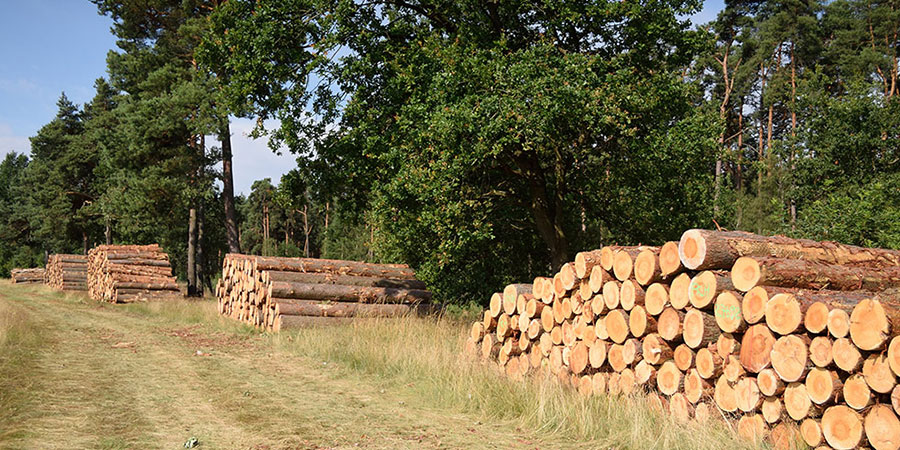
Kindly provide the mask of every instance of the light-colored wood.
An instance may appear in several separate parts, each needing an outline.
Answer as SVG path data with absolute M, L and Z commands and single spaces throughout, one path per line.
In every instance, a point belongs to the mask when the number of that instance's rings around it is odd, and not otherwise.
M 727 272 L 703 271 L 693 277 L 690 282 L 688 294 L 691 305 L 696 308 L 701 309 L 711 308 L 718 294 L 724 291 L 732 291 L 735 289 Z
M 684 317 L 683 324 L 683 340 L 689 347 L 694 348 L 704 347 L 716 341 L 721 333 L 721 331 L 716 321 L 715 317 L 703 311 L 696 309 L 689 309 Z
M 645 334 L 654 333 L 657 331 L 657 323 L 656 319 L 648 314 L 642 305 L 637 305 L 630 311 L 628 323 L 631 335 L 639 338 L 644 336 Z
M 762 394 L 766 396 L 777 396 L 782 394 L 785 388 L 785 384 L 775 372 L 774 369 L 768 368 L 760 371 L 757 375 L 757 384 Z
M 645 286 L 662 280 L 662 274 L 658 258 L 660 250 L 657 246 L 652 248 L 646 248 L 641 251 L 634 260 L 634 265 L 633 270 L 634 278 L 640 285 Z
M 900 376 L 900 336 L 896 336 L 892 338 L 889 344 L 887 354 L 888 362 L 894 374 Z
M 656 368 L 644 359 L 637 363 L 634 370 L 636 384 L 641 385 L 656 385 Z
M 615 372 L 622 372 L 627 366 L 624 356 L 624 352 L 623 345 L 619 344 L 612 344 L 609 349 L 607 355 L 607 360 L 609 364 Z
M 875 405 L 865 414 L 864 427 L 865 433 L 869 444 L 876 450 L 897 450 L 900 446 L 900 421 L 892 409 L 886 405 Z
M 850 335 L 853 342 L 860 350 L 871 351 L 883 349 L 890 338 L 891 328 L 891 323 L 881 302 L 874 299 L 867 299 L 858 303 L 850 315 Z
M 862 372 L 869 387 L 874 391 L 878 393 L 885 394 L 890 393 L 896 384 L 896 377 L 891 369 L 886 355 L 882 354 L 871 354 L 864 360 Z
M 714 310 L 716 323 L 723 332 L 731 333 L 742 332 L 747 329 L 747 324 L 743 318 L 741 300 L 733 291 L 726 291 L 719 294 L 715 302 L 715 308 Z
M 700 402 L 695 405 L 694 420 L 698 423 L 702 425 L 707 424 L 713 419 L 713 411 L 711 406 L 706 402 Z M 714 413 L 718 415 L 718 412 Z
M 666 306 L 669 302 L 669 292 L 666 285 L 659 283 L 653 283 L 647 288 L 645 295 L 645 308 L 650 315 L 657 316 L 661 314 Z
M 740 353 L 741 342 L 729 333 L 722 333 L 719 337 L 716 343 L 716 350 L 719 355 L 724 358 L 731 354 Z
M 900 414 L 900 384 L 892 390 L 890 397 L 891 404 L 893 409 L 896 414 Z
M 712 385 L 699 374 L 696 368 L 691 368 L 686 373 L 684 379 L 684 394 L 688 401 L 695 404 L 702 399 L 712 396 L 713 392 Z
M 608 281 L 612 280 L 612 277 L 607 270 L 600 266 L 595 266 L 591 269 L 589 281 L 589 286 L 592 292 L 596 294 L 596 293 L 601 292 L 603 285 Z
M 794 259 L 763 257 L 740 257 L 732 268 L 732 281 L 737 290 L 746 291 L 755 286 L 760 285 L 816 289 L 848 290 L 865 290 L 878 291 L 900 287 L 900 267 L 880 268 L 876 269 L 826 264 Z
M 739 436 L 753 443 L 759 443 L 764 440 L 768 432 L 768 428 L 762 416 L 758 414 L 753 413 L 744 415 L 738 420 L 737 431 Z
M 635 376 L 633 371 L 629 368 L 625 368 L 620 372 L 618 381 L 619 385 L 619 392 L 623 395 L 630 395 L 635 391 L 636 387 Z
M 691 276 L 687 273 L 681 273 L 674 278 L 669 286 L 668 295 L 668 301 L 671 306 L 676 309 L 683 309 L 690 305 L 690 292 Z
M 800 425 L 800 434 L 804 442 L 811 447 L 817 447 L 823 443 L 824 439 L 819 421 L 811 418 L 805 418 Z
M 764 286 L 758 286 L 753 288 L 743 295 L 741 306 L 743 319 L 749 324 L 755 324 L 765 318 L 765 307 L 769 299 L 768 287 Z
M 740 359 L 741 363 L 746 370 L 752 373 L 758 373 L 762 370 L 770 366 L 772 362 L 771 355 L 772 350 L 775 344 L 776 340 L 767 326 L 763 324 L 757 324 L 748 328 L 742 338 L 740 349 Z
M 729 382 L 734 383 L 747 373 L 741 364 L 738 358 L 734 355 L 730 355 L 724 360 L 723 375 Z
M 844 381 L 842 389 L 842 395 L 845 403 L 854 409 L 861 410 L 868 407 L 873 401 L 873 396 L 871 391 L 862 374 L 853 374 Z
M 671 342 L 681 342 L 683 330 L 682 325 L 684 317 L 684 312 L 667 307 L 660 315 L 657 321 L 657 333 L 664 339 Z
M 602 294 L 603 292 L 603 298 L 607 308 L 611 310 L 619 308 L 619 297 L 621 289 L 621 283 L 618 281 L 612 280 L 614 281 L 608 281 L 603 287 Z
M 818 405 L 824 405 L 836 402 L 841 399 L 843 384 L 836 372 L 826 369 L 815 367 L 810 370 L 806 377 L 805 383 L 807 388 L 807 392 L 812 402 Z
M 634 366 L 637 362 L 642 360 L 642 345 L 641 341 L 632 338 L 625 341 L 622 345 L 622 357 L 626 365 L 630 367 Z
M 806 385 L 800 382 L 794 382 L 787 385 L 783 394 L 783 398 L 785 409 L 791 419 L 798 421 L 802 420 L 810 415 L 812 408 L 812 402 L 807 392 Z
M 771 360 L 772 366 L 778 375 L 787 382 L 794 382 L 802 379 L 806 374 L 810 367 L 808 356 L 808 345 L 809 339 L 804 335 L 790 335 L 783 336 L 776 341 L 772 348 L 771 355 Z
M 608 342 L 601 340 L 596 340 L 590 345 L 589 352 L 589 363 L 592 368 L 601 369 L 606 361 L 607 353 L 609 346 Z
M 784 408 L 782 400 L 778 397 L 767 397 L 763 399 L 760 409 L 763 417 L 766 422 L 770 424 L 774 424 L 780 422 L 784 415 Z
M 735 412 L 737 409 L 737 397 L 734 389 L 725 377 L 723 376 L 717 379 L 714 390 L 714 400 L 717 407 L 724 412 Z
M 777 294 L 770 299 L 766 306 L 766 323 L 772 331 L 780 335 L 786 335 L 794 333 L 800 330 L 803 318 L 803 312 L 799 301 L 793 296 L 789 294 Z
M 669 413 L 679 422 L 684 423 L 688 422 L 693 415 L 693 406 L 682 393 L 679 392 L 672 395 L 669 400 Z
M 863 435 L 863 424 L 862 419 L 858 413 L 852 409 L 844 405 L 838 405 L 827 408 L 821 418 L 821 426 L 826 442 L 832 447 L 836 449 L 853 449 L 860 445 Z
M 825 303 L 818 301 L 811 304 L 806 310 L 804 314 L 804 327 L 808 333 L 819 334 L 827 330 L 829 308 Z
M 673 360 L 680 371 L 685 372 L 694 365 L 694 352 L 690 347 L 684 344 L 680 344 L 675 348 Z
M 773 427 L 768 436 L 768 440 L 774 450 L 793 450 L 801 440 L 797 425 L 789 421 L 782 421 Z
M 834 309 L 829 311 L 827 328 L 829 332 L 829 334 L 835 338 L 844 338 L 849 335 L 850 325 L 850 316 L 848 312 L 840 309 Z
M 723 368 L 723 360 L 716 351 L 712 351 L 708 348 L 701 348 L 697 353 L 695 357 L 695 364 L 699 375 L 705 379 L 712 379 L 718 376 L 721 372 Z
M 606 331 L 613 342 L 620 344 L 624 342 L 630 335 L 628 323 L 628 318 L 624 311 L 616 309 L 612 311 L 606 316 L 604 320 Z
M 684 267 L 678 254 L 678 242 L 670 241 L 664 244 L 660 249 L 658 257 L 659 265 L 660 270 L 663 276 L 667 278 L 683 271 Z
M 756 381 L 755 377 L 743 377 L 737 381 L 734 387 L 738 409 L 744 412 L 752 412 L 757 410 L 761 405 L 762 399 Z
M 588 279 L 594 266 L 600 266 L 601 254 L 601 249 L 589 251 L 580 252 L 575 255 L 574 266 L 576 276 L 581 279 Z
M 837 367 L 848 373 L 854 373 L 860 369 L 863 357 L 855 345 L 847 338 L 835 339 L 832 345 L 832 359 Z
M 589 360 L 589 347 L 583 342 L 577 342 L 574 346 L 571 353 L 569 366 L 571 371 L 575 374 L 582 374 L 588 366 Z
M 574 289 L 578 286 L 579 280 L 575 273 L 574 265 L 571 263 L 563 264 L 559 271 L 559 277 L 562 288 L 568 292 Z
M 636 306 L 644 305 L 645 292 L 642 287 L 632 280 L 627 280 L 622 283 L 620 289 L 619 300 L 621 307 L 627 311 L 631 311 Z
M 605 395 L 607 392 L 607 374 L 600 372 L 598 372 L 592 375 L 592 381 L 593 391 L 594 395 Z
M 832 350 L 832 340 L 827 336 L 818 336 L 813 338 L 809 346 L 810 358 L 811 362 L 818 367 L 828 367 L 833 363 Z
M 670 359 L 674 356 L 674 352 L 670 345 L 657 334 L 653 333 L 646 336 L 642 342 L 642 351 L 643 359 L 649 363 L 656 365 L 661 363 L 666 360 Z
M 667 360 L 662 364 L 657 372 L 657 387 L 662 394 L 670 396 L 681 390 L 682 390 L 683 374 L 677 367 L 673 360 Z

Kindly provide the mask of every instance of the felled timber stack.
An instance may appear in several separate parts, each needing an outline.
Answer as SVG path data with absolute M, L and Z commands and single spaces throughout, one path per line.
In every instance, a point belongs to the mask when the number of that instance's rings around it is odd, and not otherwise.
M 530 284 L 514 284 L 493 295 L 482 319 L 472 325 L 468 349 L 500 364 L 508 375 L 518 380 L 530 373 L 549 373 L 585 394 L 625 394 L 644 389 L 653 403 L 683 420 L 726 416 L 736 420 L 739 433 L 754 440 L 767 436 L 778 447 L 784 447 L 798 434 L 809 446 L 844 449 L 868 445 L 876 449 L 900 449 L 900 302 L 900 251 L 876 249 L 782 237 L 767 237 L 741 232 L 688 230 L 679 241 L 656 247 L 609 247 L 582 253 L 551 277 L 538 277 Z
M 303 258 L 267 257 L 233 254 L 227 254 L 223 264 L 223 274 L 216 289 L 219 313 L 262 329 L 277 331 L 288 328 L 339 322 L 355 317 L 392 317 L 431 311 L 431 294 L 408 266 L 393 264 L 377 264 L 349 261 Z
M 83 255 L 67 254 L 54 254 L 49 257 L 45 270 L 45 275 L 46 283 L 51 287 L 58 290 L 87 290 L 87 256 Z
M 45 275 L 45 268 L 16 268 L 10 270 L 12 283 L 43 283 Z
M 167 253 L 163 252 L 157 244 L 149 245 L 101 245 L 90 250 L 88 256 L 87 278 L 89 295 L 92 299 L 116 303 L 168 299 L 182 295 L 173 274 Z

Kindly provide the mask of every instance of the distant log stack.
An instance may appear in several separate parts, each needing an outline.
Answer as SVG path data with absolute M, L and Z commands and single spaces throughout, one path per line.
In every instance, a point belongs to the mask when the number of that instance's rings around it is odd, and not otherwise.
M 431 295 L 423 282 L 416 279 L 414 271 L 405 265 L 368 263 L 349 261 L 303 258 L 265 257 L 236 254 L 227 254 L 223 264 L 223 274 L 216 289 L 219 313 L 262 329 L 277 331 L 288 328 L 339 322 L 355 317 L 394 317 L 431 311 Z
M 900 251 L 870 248 L 778 236 L 768 237 L 742 232 L 687 230 L 680 241 L 657 247 L 612 246 L 581 253 L 554 276 L 534 278 L 532 285 L 515 284 L 493 295 L 482 319 L 472 325 L 467 349 L 502 366 L 506 374 L 518 380 L 531 373 L 549 374 L 587 395 L 601 393 L 620 395 L 642 389 L 680 420 L 721 416 L 735 418 L 737 432 L 752 440 L 766 436 L 777 449 L 799 436 L 811 447 L 900 449 L 900 284 Z M 724 414 L 710 414 L 714 406 Z
M 24 269 L 20 268 L 10 270 L 12 283 L 43 283 L 45 280 L 45 268 L 28 268 Z
M 167 252 L 163 252 L 157 244 L 149 245 L 102 245 L 89 250 L 87 276 L 88 291 L 91 298 L 112 303 L 171 299 L 182 295 L 173 275 Z
M 49 257 L 46 267 L 45 272 L 46 283 L 51 287 L 58 290 L 87 290 L 87 265 L 88 257 L 84 255 L 66 254 L 54 254 Z

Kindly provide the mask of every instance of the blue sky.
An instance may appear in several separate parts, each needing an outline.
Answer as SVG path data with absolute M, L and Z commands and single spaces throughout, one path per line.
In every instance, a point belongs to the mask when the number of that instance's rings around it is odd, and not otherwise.
M 28 138 L 55 116 L 58 97 L 62 91 L 74 102 L 80 105 L 93 98 L 93 83 L 99 77 L 106 76 L 105 59 L 108 52 L 115 48 L 115 38 L 110 34 L 111 19 L 98 14 L 94 5 L 87 0 L 0 0 L 0 59 L 3 63 L 0 67 L 0 155 L 10 151 L 27 152 L 31 149 Z M 245 136 L 252 127 L 250 120 L 237 120 L 232 124 L 235 168 L 235 186 L 237 192 L 249 193 L 253 180 L 269 177 L 277 184 L 281 175 L 295 166 L 294 158 L 286 152 L 280 156 L 273 153 L 262 140 L 251 140 Z M 724 5 L 723 0 L 708 0 L 702 11 L 690 19 L 697 24 L 710 22 Z

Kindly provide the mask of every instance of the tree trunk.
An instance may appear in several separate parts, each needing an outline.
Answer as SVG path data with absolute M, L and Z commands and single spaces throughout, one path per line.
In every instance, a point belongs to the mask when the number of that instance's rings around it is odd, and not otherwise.
M 204 245 L 204 209 L 202 201 L 198 207 L 197 216 L 197 241 L 195 267 L 196 267 L 197 293 L 198 297 L 203 297 L 205 286 L 212 283 L 207 279 L 204 268 L 205 260 Z
M 226 237 L 230 253 L 241 253 L 235 209 L 234 196 L 234 189 L 231 136 L 230 129 L 230 123 L 226 117 L 219 134 L 219 138 L 222 148 L 223 172 L 223 190 L 222 194 L 224 206 Z
M 191 207 L 189 211 L 189 232 L 187 250 L 187 290 L 188 296 L 197 296 L 196 260 L 197 216 L 197 208 Z

